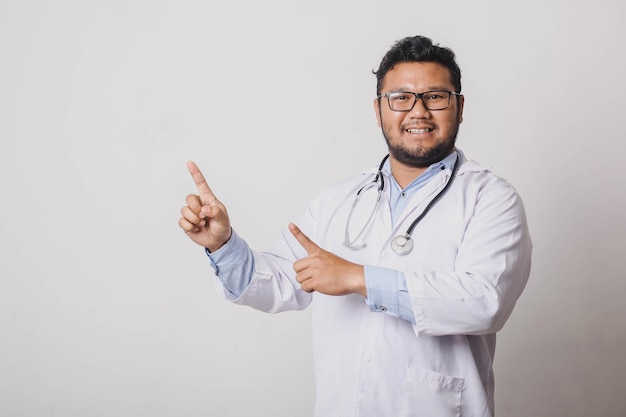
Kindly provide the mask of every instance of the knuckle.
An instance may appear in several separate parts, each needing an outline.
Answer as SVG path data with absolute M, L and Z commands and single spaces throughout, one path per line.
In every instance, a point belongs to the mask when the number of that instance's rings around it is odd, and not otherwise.
M 198 203 L 199 201 L 199 196 L 198 196 L 194 194 L 190 194 L 186 196 L 186 201 L 188 205 L 192 205 L 194 203 Z
M 181 214 L 186 221 L 191 222 L 196 222 L 200 219 L 198 217 L 193 211 L 190 207 L 186 206 L 181 209 Z
M 178 223 L 179 225 L 183 230 L 187 231 L 191 230 L 192 226 L 185 218 L 180 218 Z

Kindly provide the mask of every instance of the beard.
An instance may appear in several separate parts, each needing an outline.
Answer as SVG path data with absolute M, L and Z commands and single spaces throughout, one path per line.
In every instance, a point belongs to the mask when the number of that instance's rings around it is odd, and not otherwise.
M 455 148 L 456 139 L 460 124 L 458 121 L 448 135 L 431 148 L 421 147 L 413 149 L 407 147 L 401 144 L 396 145 L 392 144 L 383 126 L 381 129 L 384 137 L 387 144 L 390 156 L 402 164 L 408 166 L 416 168 L 426 168 L 435 163 L 440 161 L 452 153 Z

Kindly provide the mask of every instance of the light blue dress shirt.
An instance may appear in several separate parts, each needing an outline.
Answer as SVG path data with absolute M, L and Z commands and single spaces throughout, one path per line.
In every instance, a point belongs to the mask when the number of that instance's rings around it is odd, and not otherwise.
M 371 265 L 365 265 L 365 277 L 368 296 L 367 301 L 372 311 L 385 312 L 390 315 L 414 322 L 414 315 L 404 274 L 400 271 Z M 391 184 L 390 188 L 389 201 L 393 225 L 397 222 L 406 205 L 416 193 L 438 173 L 446 168 L 452 169 L 457 157 L 457 152 L 454 152 L 442 160 L 429 166 L 426 170 L 409 184 L 406 188 L 402 189 L 392 175 L 389 160 L 384 165 L 382 171 L 386 178 Z
M 367 303 L 372 311 L 383 312 L 392 316 L 401 318 L 414 323 L 414 315 L 410 300 L 405 277 L 401 271 L 366 264 L 364 268 L 367 293 Z M 231 238 L 227 243 L 215 252 L 206 251 L 218 277 L 226 289 L 236 297 L 243 293 L 250 282 L 254 268 L 254 257 L 248 245 L 233 229 Z M 385 163 L 382 170 L 390 186 L 390 196 L 389 201 L 393 224 L 395 224 L 406 205 L 416 193 L 438 173 L 446 168 L 451 169 L 458 156 L 458 152 L 454 152 L 441 161 L 431 165 L 419 176 L 406 187 L 402 189 L 392 176 L 389 161 Z

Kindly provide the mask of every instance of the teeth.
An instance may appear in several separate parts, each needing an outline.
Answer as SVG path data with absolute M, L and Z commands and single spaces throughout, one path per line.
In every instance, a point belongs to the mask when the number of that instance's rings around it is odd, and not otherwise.
M 407 132 L 412 133 L 426 133 L 431 131 L 431 129 L 429 128 L 424 128 L 420 129 L 407 129 Z

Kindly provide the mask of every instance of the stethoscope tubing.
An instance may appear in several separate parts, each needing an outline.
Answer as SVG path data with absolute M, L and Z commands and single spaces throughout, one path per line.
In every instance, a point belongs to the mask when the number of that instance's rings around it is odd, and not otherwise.
M 460 156 L 457 153 L 457 158 L 453 166 L 452 172 L 448 180 L 442 190 L 430 201 L 426 207 L 422 212 L 410 225 L 407 230 L 405 234 L 407 236 L 411 235 L 414 229 L 417 225 L 426 215 L 430 210 L 435 203 L 444 195 L 449 188 L 452 183 L 454 178 L 456 175 L 459 165 Z
M 344 245 L 352 249 L 356 249 L 363 246 L 359 240 L 366 230 L 377 210 L 384 188 L 384 176 L 382 172 L 383 167 L 389 156 L 389 154 L 384 157 L 379 166 L 374 178 L 370 183 L 366 184 L 358 190 L 347 219 L 344 240 Z M 457 158 L 453 166 L 451 174 L 443 188 L 437 194 L 427 205 L 420 215 L 414 219 L 407 229 L 404 235 L 399 235 L 393 238 L 391 244 L 392 250 L 398 254 L 404 255 L 410 253 L 414 247 L 411 235 L 415 228 L 419 223 L 427 214 L 438 200 L 444 195 L 451 185 L 460 165 L 461 156 L 457 153 Z M 377 197 L 374 208 L 367 221 L 355 239 L 351 240 L 349 236 L 349 227 L 353 213 L 362 193 L 373 187 L 377 184 Z

